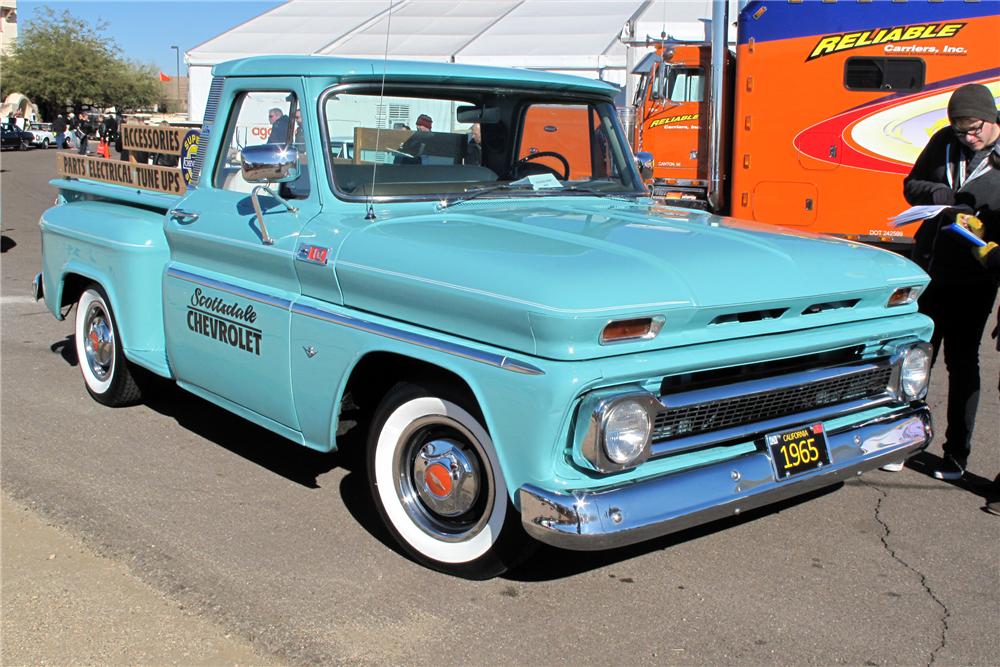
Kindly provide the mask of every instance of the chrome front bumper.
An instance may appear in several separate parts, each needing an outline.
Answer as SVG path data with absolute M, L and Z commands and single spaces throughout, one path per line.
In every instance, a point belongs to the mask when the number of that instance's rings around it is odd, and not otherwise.
M 760 451 L 728 461 L 598 490 L 551 492 L 527 483 L 518 490 L 523 526 L 529 534 L 540 541 L 565 549 L 596 550 L 628 545 L 734 515 L 838 483 L 890 462 L 900 461 L 926 447 L 932 438 L 931 414 L 925 406 L 827 433 L 831 462 L 829 466 L 783 481 L 776 481 L 771 460 L 767 453 Z

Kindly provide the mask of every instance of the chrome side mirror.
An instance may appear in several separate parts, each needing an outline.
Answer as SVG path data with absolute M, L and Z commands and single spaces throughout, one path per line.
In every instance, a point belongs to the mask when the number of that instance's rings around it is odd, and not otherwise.
M 277 144 L 265 144 L 244 147 L 241 152 L 241 169 L 244 180 L 250 183 L 259 183 L 251 190 L 251 200 L 260 230 L 262 242 L 266 245 L 271 245 L 275 242 L 268 232 L 263 217 L 263 213 L 259 200 L 259 192 L 265 192 L 284 206 L 289 212 L 296 214 L 298 209 L 272 190 L 269 185 L 276 183 L 286 183 L 298 179 L 301 173 L 301 168 L 296 147 Z
M 651 180 L 653 176 L 654 160 L 654 155 L 649 152 L 637 152 L 635 156 L 636 163 L 643 181 Z
M 287 146 L 280 144 L 264 144 L 244 147 L 241 152 L 241 169 L 244 180 L 250 183 L 284 183 L 296 180 L 300 176 L 301 168 L 297 149 L 292 146 Z

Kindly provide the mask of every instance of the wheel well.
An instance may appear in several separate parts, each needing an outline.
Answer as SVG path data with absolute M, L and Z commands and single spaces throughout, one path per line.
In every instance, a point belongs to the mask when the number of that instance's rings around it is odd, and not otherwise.
M 345 388 L 340 407 L 337 443 L 338 450 L 354 453 L 362 452 L 371 422 L 378 405 L 391 388 L 402 381 L 446 387 L 453 393 L 467 399 L 466 407 L 471 409 L 473 415 L 483 421 L 483 417 L 474 393 L 465 380 L 453 372 L 420 360 L 388 352 L 369 353 L 362 358 L 352 371 Z
M 74 305 L 79 299 L 83 292 L 89 284 L 96 282 L 91 279 L 74 273 L 64 274 L 60 308 Z

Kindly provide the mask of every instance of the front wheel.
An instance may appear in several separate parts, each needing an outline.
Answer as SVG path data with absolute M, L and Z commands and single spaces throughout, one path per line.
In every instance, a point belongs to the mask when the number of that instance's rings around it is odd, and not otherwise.
M 92 284 L 83 293 L 77 303 L 75 327 L 75 343 L 79 364 L 88 392 L 98 402 L 111 407 L 121 407 L 138 403 L 142 397 L 122 350 L 116 322 L 104 290 L 96 284 Z
M 367 465 L 373 497 L 381 518 L 402 548 L 419 562 L 434 569 L 465 578 L 484 579 L 501 574 L 526 556 L 531 545 L 522 529 L 516 509 L 512 505 L 490 436 L 467 402 L 446 391 L 401 382 L 388 393 L 375 413 L 368 439 Z
M 50 141 L 48 138 L 44 138 L 42 142 L 42 145 L 43 149 L 48 149 L 50 146 Z

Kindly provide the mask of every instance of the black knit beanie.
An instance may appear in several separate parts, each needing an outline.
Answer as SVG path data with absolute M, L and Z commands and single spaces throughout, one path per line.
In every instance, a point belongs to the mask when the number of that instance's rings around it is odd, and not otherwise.
M 948 113 L 949 121 L 953 123 L 959 118 L 973 118 L 992 123 L 1000 122 L 1000 117 L 994 96 L 986 86 L 981 84 L 966 84 L 956 89 L 948 102 Z

